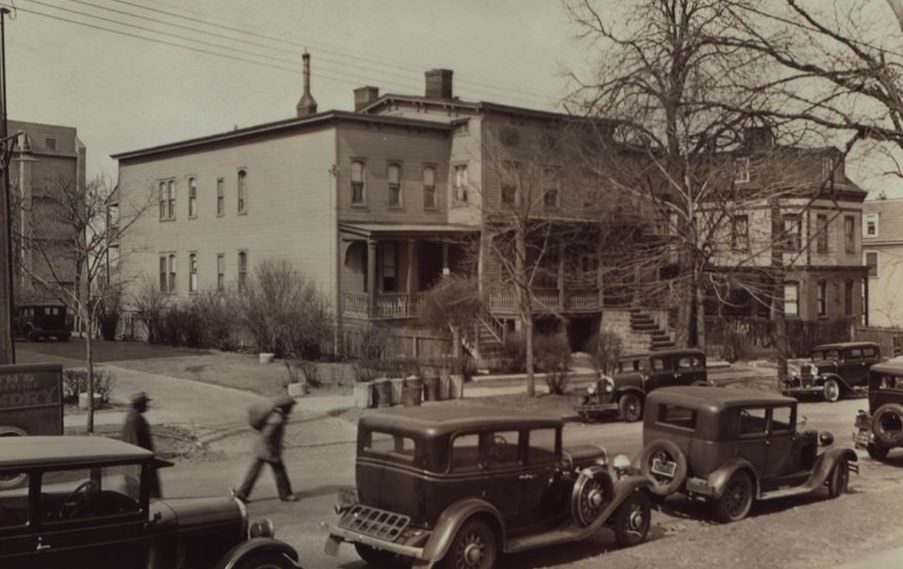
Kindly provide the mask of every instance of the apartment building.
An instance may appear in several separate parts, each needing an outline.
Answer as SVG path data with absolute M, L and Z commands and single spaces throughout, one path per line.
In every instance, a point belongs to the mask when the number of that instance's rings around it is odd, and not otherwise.
M 73 250 L 77 237 L 72 228 L 56 221 L 61 200 L 74 189 L 85 187 L 86 146 L 79 140 L 76 128 L 56 125 L 10 120 L 7 128 L 11 134 L 20 133 L 13 150 L 9 167 L 14 242 L 19 244 L 15 258 L 14 272 L 16 301 L 20 303 L 33 302 L 47 302 L 56 300 L 33 281 L 32 274 L 56 282 L 64 287 L 72 287 L 76 279 L 76 268 L 73 261 Z M 27 245 L 29 241 L 40 243 L 40 251 L 34 246 Z M 27 237 L 24 245 L 21 236 Z
M 864 223 L 862 232 L 863 248 L 862 255 L 864 263 L 868 269 L 867 287 L 865 296 L 867 304 L 866 308 L 867 324 L 874 326 L 891 327 L 903 327 L 903 295 L 900 291 L 900 280 L 903 275 L 903 199 L 887 199 L 879 196 L 879 199 L 865 201 L 863 208 Z

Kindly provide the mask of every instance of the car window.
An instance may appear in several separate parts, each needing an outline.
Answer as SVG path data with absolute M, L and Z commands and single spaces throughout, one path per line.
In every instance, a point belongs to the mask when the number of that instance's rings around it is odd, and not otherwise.
M 695 430 L 697 419 L 697 414 L 696 410 L 674 405 L 659 405 L 657 422 L 660 423 L 686 429 Z
M 650 360 L 651 364 L 651 368 L 655 371 L 662 371 L 667 369 L 664 359 L 660 358 L 651 358 Z
M 517 464 L 519 460 L 519 445 L 520 435 L 518 431 L 496 431 L 487 436 L 487 465 L 491 467 L 493 466 Z
M 823 354 L 823 359 L 830 360 L 835 360 L 835 361 L 840 359 L 840 354 L 839 350 L 834 349 L 830 350 L 826 350 Z
M 739 436 L 750 436 L 761 435 L 765 433 L 767 427 L 766 412 L 766 408 L 741 408 L 740 411 L 738 430 Z
M 455 436 L 452 441 L 451 466 L 451 472 L 471 471 L 478 470 L 481 461 L 479 450 L 480 436 L 476 433 L 469 433 Z
M 45 523 L 53 523 L 94 518 L 105 518 L 139 511 L 140 482 L 140 465 L 126 465 L 125 466 L 85 468 L 60 470 L 43 473 L 41 477 L 40 514 Z
M 395 434 L 375 431 L 369 433 L 364 442 L 364 449 L 367 453 L 380 455 L 384 458 L 413 463 L 418 455 L 416 442 L 413 438 Z
M 28 478 L 27 474 L 10 473 L 8 474 L 0 474 L 0 479 L 12 484 L 13 479 L 17 481 L 13 487 L 0 490 L 0 528 L 4 528 L 22 526 L 28 523 Z
M 884 375 L 881 377 L 881 381 L 879 385 L 879 389 L 884 390 L 903 390 L 903 377 L 899 376 Z
M 861 359 L 863 354 L 861 348 L 851 348 L 848 353 L 848 355 L 847 359 Z
M 772 434 L 790 432 L 792 429 L 792 408 L 789 406 L 784 406 L 780 407 L 776 407 L 772 409 L 772 417 L 771 430 Z
M 697 368 L 701 367 L 701 361 L 699 357 L 695 355 L 687 355 L 681 357 L 678 361 L 678 368 L 684 369 L 688 369 Z
M 868 358 L 874 358 L 877 356 L 876 351 L 875 349 L 871 347 L 866 347 L 868 348 L 863 348 L 862 351 L 863 357 Z
M 557 461 L 557 429 L 535 429 L 529 432 L 527 460 L 529 464 L 552 462 Z

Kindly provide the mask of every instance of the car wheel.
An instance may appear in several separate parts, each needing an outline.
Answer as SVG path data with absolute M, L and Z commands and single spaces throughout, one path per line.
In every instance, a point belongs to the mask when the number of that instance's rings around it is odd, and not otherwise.
M 442 569 L 490 569 L 494 566 L 498 551 L 497 540 L 494 531 L 484 522 L 478 519 L 470 519 L 457 532 L 447 552 L 437 565 Z
M 587 527 L 597 520 L 599 516 L 611 501 L 614 494 L 614 485 L 611 475 L 605 470 L 597 465 L 582 470 L 577 480 L 574 484 L 571 499 L 571 510 L 574 521 L 581 527 Z
M 882 461 L 889 455 L 890 448 L 872 443 L 868 443 L 866 449 L 868 454 L 871 458 L 877 460 Z
M 13 488 L 21 486 L 25 483 L 27 476 L 25 473 L 14 473 L 10 474 L 0 474 L 0 490 Z M 0 427 L 0 437 L 25 436 L 27 435 L 26 431 L 16 427 Z
M 363 544 L 355 543 L 354 546 L 358 556 L 368 564 L 373 567 L 385 568 L 391 566 L 396 556 L 393 552 L 382 550 Z
M 686 479 L 688 468 L 686 457 L 674 442 L 664 439 L 660 439 L 652 442 L 643 449 L 640 460 L 642 475 L 649 479 L 652 484 L 650 488 L 653 494 L 660 496 L 667 496 L 679 490 Z
M 618 401 L 618 406 L 621 418 L 626 422 L 634 422 L 638 420 L 642 417 L 643 403 L 641 399 L 636 393 L 629 392 L 623 394 Z
M 830 498 L 836 498 L 847 491 L 849 482 L 849 471 L 848 460 L 845 458 L 840 458 L 835 464 L 828 481 L 828 493 Z
M 251 555 L 234 566 L 237 569 L 297 569 L 297 565 L 295 564 L 282 554 L 277 552 L 258 552 Z
M 893 447 L 897 446 L 903 442 L 903 406 L 895 403 L 888 403 L 878 408 L 873 417 L 872 424 L 872 432 L 876 440 L 886 447 Z
M 827 379 L 824 384 L 823 389 L 823 393 L 825 401 L 833 403 L 839 401 L 841 393 L 840 386 L 837 380 L 833 379 Z
M 716 515 L 719 520 L 725 523 L 739 521 L 747 516 L 752 506 L 754 487 L 751 475 L 746 470 L 738 470 L 729 478 L 722 495 L 716 502 Z
M 621 505 L 616 512 L 614 528 L 617 544 L 622 547 L 627 547 L 639 544 L 646 538 L 651 522 L 651 506 L 649 498 L 643 492 L 633 492 Z

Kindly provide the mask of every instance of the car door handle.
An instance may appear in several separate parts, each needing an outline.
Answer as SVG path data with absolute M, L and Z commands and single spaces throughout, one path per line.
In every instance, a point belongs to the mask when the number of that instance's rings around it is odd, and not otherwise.
M 36 551 L 40 551 L 47 550 L 51 549 L 51 546 L 46 544 L 40 543 L 38 543 L 36 547 Z
M 527 473 L 523 473 L 525 474 L 520 474 L 518 477 L 519 480 L 531 480 L 535 478 L 536 476 L 535 474 Z

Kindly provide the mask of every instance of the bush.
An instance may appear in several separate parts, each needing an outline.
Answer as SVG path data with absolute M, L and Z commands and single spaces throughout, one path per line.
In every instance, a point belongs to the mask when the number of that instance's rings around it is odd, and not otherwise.
M 106 296 L 99 302 L 97 318 L 102 338 L 107 341 L 115 341 L 117 330 L 122 311 L 121 293 L 118 289 L 114 289 L 107 292 Z
M 237 321 L 234 296 L 230 293 L 208 290 L 201 292 L 192 298 L 190 302 L 191 309 L 200 317 L 200 330 L 199 347 L 229 350 L 236 348 L 235 336 L 237 325 Z
M 63 370 L 63 402 L 77 405 L 79 393 L 88 393 L 88 388 L 89 378 L 87 369 L 77 368 Z M 94 368 L 94 393 L 99 395 L 103 403 L 108 403 L 113 386 L 115 382 L 115 376 L 111 371 L 101 368 Z
M 620 335 L 613 331 L 609 330 L 602 330 L 599 334 L 593 352 L 593 361 L 597 369 L 602 373 L 608 375 L 612 375 L 617 369 L 618 361 L 623 353 L 623 340 Z
M 571 353 L 567 338 L 562 334 L 554 335 L 541 335 L 534 337 L 534 357 L 538 371 L 546 373 L 546 382 L 550 393 L 559 395 L 565 392 L 569 379 L 569 372 Z
M 526 369 L 526 344 L 522 332 L 515 332 L 507 335 L 504 343 L 502 347 L 501 367 L 503 372 L 508 373 L 523 373 Z
M 160 291 L 158 285 L 151 279 L 145 279 L 133 299 L 133 303 L 137 314 L 144 323 L 147 329 L 147 342 L 152 343 L 163 343 L 164 329 L 164 317 L 168 301 L 166 295 Z
M 295 359 L 284 360 L 284 362 L 287 372 L 287 383 L 302 383 L 314 388 L 321 387 L 323 383 L 320 377 L 319 368 L 315 362 Z

